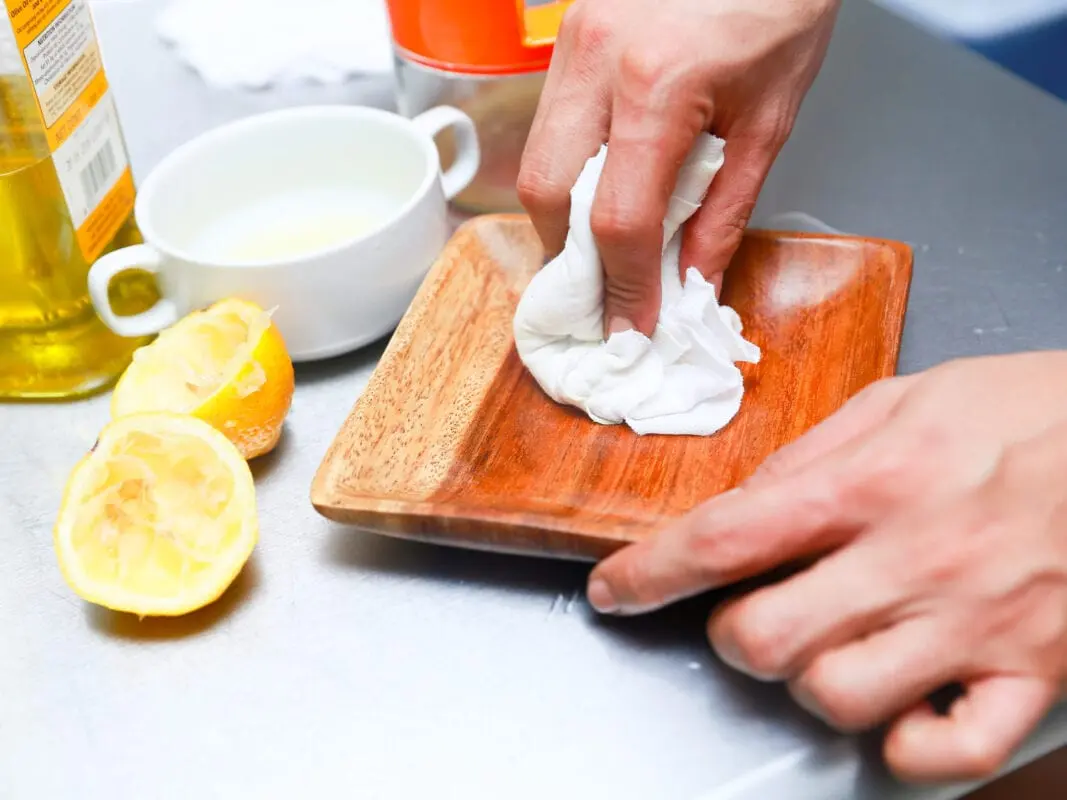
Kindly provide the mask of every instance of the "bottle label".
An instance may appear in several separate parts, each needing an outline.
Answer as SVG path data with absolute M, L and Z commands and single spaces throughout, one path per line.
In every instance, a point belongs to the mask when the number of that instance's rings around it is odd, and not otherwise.
M 88 0 L 4 0 L 26 72 L 30 77 L 48 143 L 75 229 L 78 246 L 88 262 L 96 259 L 133 210 L 135 188 L 113 99 L 104 71 Z
M 524 46 L 530 48 L 551 45 L 555 42 L 563 17 L 573 0 L 519 0 L 520 26 Z

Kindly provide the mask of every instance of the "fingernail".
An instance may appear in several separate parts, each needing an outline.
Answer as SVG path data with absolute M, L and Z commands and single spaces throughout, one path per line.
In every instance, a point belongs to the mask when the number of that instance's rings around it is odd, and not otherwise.
M 615 613 L 618 609 L 618 604 L 613 595 L 608 585 L 604 580 L 596 578 L 590 581 L 587 592 L 587 596 L 590 603 L 598 612 L 606 614 Z
M 609 336 L 619 333 L 634 330 L 634 326 L 633 323 L 624 317 L 617 316 L 611 318 L 609 322 L 608 331 Z

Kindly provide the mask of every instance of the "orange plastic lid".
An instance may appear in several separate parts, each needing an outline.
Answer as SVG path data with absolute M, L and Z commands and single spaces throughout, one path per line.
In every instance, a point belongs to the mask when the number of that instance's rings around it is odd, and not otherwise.
M 475 74 L 514 74 L 546 69 L 551 58 L 554 42 L 564 12 L 573 0 L 559 0 L 538 5 L 528 5 L 529 0 L 387 0 L 388 9 L 394 42 L 400 55 L 409 60 L 438 70 Z

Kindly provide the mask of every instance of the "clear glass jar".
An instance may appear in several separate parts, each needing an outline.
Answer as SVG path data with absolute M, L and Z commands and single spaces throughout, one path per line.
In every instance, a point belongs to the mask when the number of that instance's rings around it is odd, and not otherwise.
M 546 73 L 541 71 L 512 75 L 472 75 L 440 71 L 397 57 L 396 64 L 398 110 L 405 116 L 413 117 L 437 105 L 451 105 L 463 110 L 475 122 L 481 150 L 481 168 L 469 187 L 455 198 L 454 204 L 461 209 L 476 213 L 501 212 L 522 212 L 516 193 L 516 184 L 522 155 L 536 111 Z M 447 132 L 436 139 L 444 170 L 451 165 L 456 150 L 451 133 Z

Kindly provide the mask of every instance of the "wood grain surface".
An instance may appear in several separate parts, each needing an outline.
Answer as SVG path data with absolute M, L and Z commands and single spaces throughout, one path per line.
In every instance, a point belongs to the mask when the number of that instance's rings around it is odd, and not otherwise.
M 1067 748 L 1061 748 L 1011 773 L 968 795 L 965 800 L 1061 800 L 1067 796 Z
M 523 287 L 544 262 L 541 247 L 530 223 L 524 216 L 494 215 L 475 218 L 457 232 L 431 270 L 387 348 L 371 380 L 327 452 L 313 482 L 311 499 L 318 511 L 329 518 L 377 532 L 463 546 L 571 558 L 598 559 L 749 476 L 770 453 L 804 433 L 869 383 L 894 373 L 911 275 L 911 250 L 899 242 L 793 233 L 749 232 L 726 276 L 723 300 L 741 314 L 746 336 L 763 350 L 760 364 L 742 366 L 747 389 L 740 413 L 725 429 L 712 437 L 637 435 L 625 426 L 602 426 L 546 397 L 516 356 L 510 324 Z

